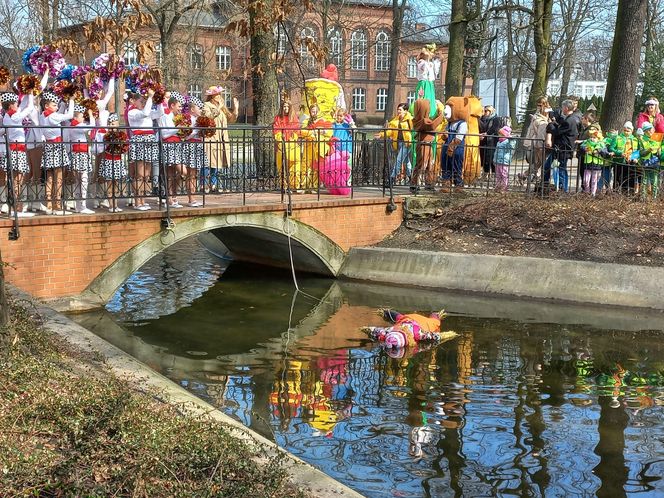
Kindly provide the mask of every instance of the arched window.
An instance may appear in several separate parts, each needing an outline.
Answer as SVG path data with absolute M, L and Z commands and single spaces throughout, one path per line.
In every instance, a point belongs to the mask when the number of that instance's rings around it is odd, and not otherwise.
M 351 69 L 356 70 L 367 70 L 367 38 L 364 31 L 357 29 L 351 35 Z
M 366 89 L 362 88 L 354 88 L 352 92 L 352 110 L 357 111 L 366 111 Z
M 136 42 L 130 41 L 125 41 L 123 48 L 123 58 L 126 65 L 134 64 L 138 63 L 138 58 Z
M 417 59 L 415 56 L 411 56 L 408 58 L 407 69 L 407 77 L 410 78 L 416 78 L 417 76 Z
M 377 90 L 376 99 L 376 111 L 385 111 L 387 100 L 387 89 L 385 88 L 380 88 Z
M 334 63 L 338 68 L 342 67 L 343 57 L 343 42 L 341 30 L 337 27 L 329 29 L 328 33 L 329 47 L 328 47 L 330 62 Z
M 193 70 L 199 70 L 203 69 L 203 48 L 200 44 L 195 44 L 190 47 L 189 52 L 189 56 L 190 68 Z
M 375 44 L 376 50 L 375 67 L 376 71 L 389 71 L 390 63 L 391 42 L 389 34 L 386 32 L 381 30 L 377 35 Z
M 189 95 L 201 98 L 202 94 L 202 90 L 200 85 L 198 84 L 190 84 L 189 87 Z
M 227 46 L 218 46 L 215 51 L 217 63 L 217 70 L 229 70 L 231 67 L 231 48 Z
M 303 28 L 300 32 L 300 57 L 303 67 L 311 68 L 315 68 L 316 61 L 307 44 L 307 40 L 316 42 L 316 33 L 312 27 L 307 26 Z
M 407 103 L 409 106 L 413 104 L 415 102 L 416 98 L 416 92 L 414 91 L 409 91 L 407 97 Z

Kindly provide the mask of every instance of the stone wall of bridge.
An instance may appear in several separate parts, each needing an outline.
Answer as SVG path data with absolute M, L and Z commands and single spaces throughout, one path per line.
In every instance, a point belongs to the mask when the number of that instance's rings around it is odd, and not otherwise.
M 252 229 L 264 228 L 278 233 L 282 226 L 274 223 L 280 217 L 284 219 L 285 207 L 281 204 L 230 206 L 171 211 L 171 217 L 177 228 L 163 231 L 161 223 L 164 212 L 144 212 L 102 213 L 95 215 L 48 216 L 20 219 L 20 238 L 9 242 L 7 235 L 12 221 L 5 219 L 0 220 L 0 248 L 5 264 L 5 277 L 8 282 L 42 299 L 51 299 L 78 296 L 84 293 L 93 282 L 104 278 L 106 272 L 123 262 L 124 271 L 138 269 L 150 257 L 183 238 L 214 228 L 226 226 L 233 222 L 236 229 L 242 227 L 245 220 L 268 219 L 263 228 L 253 220 Z M 354 247 L 370 245 L 378 242 L 398 227 L 402 220 L 402 205 L 398 199 L 396 212 L 386 213 L 387 198 L 372 199 L 340 199 L 303 202 L 293 206 L 292 221 L 305 229 L 297 230 L 291 237 L 305 247 L 310 247 L 321 258 L 325 257 L 326 251 L 317 251 L 316 247 L 327 244 L 335 249 L 337 256 Z M 332 262 L 328 267 L 336 268 L 339 262 Z M 250 216 L 267 212 L 270 216 Z

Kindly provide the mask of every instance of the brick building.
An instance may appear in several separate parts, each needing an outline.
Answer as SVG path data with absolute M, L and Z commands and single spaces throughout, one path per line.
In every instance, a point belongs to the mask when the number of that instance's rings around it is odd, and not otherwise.
M 392 2 L 384 0 L 326 0 L 319 3 L 328 5 L 326 10 L 302 11 L 297 19 L 290 19 L 285 31 L 275 26 L 278 55 L 282 57 L 284 70 L 280 75 L 280 90 L 287 89 L 296 102 L 303 82 L 302 76 L 316 78 L 326 63 L 332 62 L 339 68 L 340 82 L 344 89 L 348 107 L 356 116 L 358 123 L 382 123 L 387 97 L 390 57 L 392 45 Z M 208 85 L 219 84 L 227 88 L 226 98 L 229 105 L 232 98 L 237 97 L 240 102 L 240 122 L 252 122 L 251 77 L 249 70 L 249 46 L 248 41 L 224 30 L 233 13 L 219 6 L 207 12 L 199 11 L 186 13 L 179 22 L 169 49 L 170 68 L 173 85 L 178 90 L 202 97 Z M 447 38 L 439 32 L 422 25 L 405 26 L 398 62 L 395 102 L 413 101 L 415 97 L 417 55 L 424 44 L 437 43 L 440 66 L 435 89 L 442 94 L 447 57 Z M 163 66 L 168 63 L 160 47 L 157 27 L 139 29 L 129 37 L 122 48 L 123 55 L 127 63 L 137 62 L 136 42 L 149 41 L 155 45 L 155 53 L 148 63 Z M 312 54 L 307 38 L 319 45 L 327 47 L 327 61 L 317 61 Z M 66 30 L 76 38 L 83 39 L 78 26 L 71 26 Z M 89 51 L 84 58 L 88 63 L 95 54 Z M 113 52 L 112 47 L 101 47 L 105 51 Z

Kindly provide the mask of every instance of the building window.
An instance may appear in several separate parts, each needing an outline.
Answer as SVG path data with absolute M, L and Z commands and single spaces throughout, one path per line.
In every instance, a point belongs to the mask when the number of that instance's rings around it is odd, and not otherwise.
M 311 68 L 315 68 L 316 61 L 307 44 L 307 40 L 314 41 L 315 43 L 316 37 L 316 33 L 312 27 L 303 27 L 300 33 L 300 56 L 301 62 L 304 67 Z
M 276 46 L 277 56 L 284 56 L 287 50 L 287 44 L 288 42 L 285 30 L 280 25 L 274 28 L 274 33 Z
M 388 33 L 384 31 L 380 31 L 376 37 L 376 50 L 375 67 L 376 71 L 389 71 L 390 61 L 391 42 Z
M 216 53 L 217 67 L 218 70 L 230 70 L 231 66 L 231 48 L 227 46 L 217 46 L 215 53 Z
M 376 99 L 376 110 L 379 111 L 385 111 L 387 100 L 387 89 L 385 88 L 380 88 L 377 90 Z
M 362 88 L 354 88 L 352 94 L 352 111 L 366 111 L 366 89 Z
M 228 88 L 224 87 L 220 95 L 221 95 L 224 101 L 225 105 L 228 109 L 231 109 L 232 105 L 232 96 L 231 92 Z
M 363 30 L 356 30 L 351 35 L 351 69 L 356 70 L 366 70 L 367 66 L 367 37 Z
M 157 43 L 156 45 L 155 43 L 155 57 L 156 65 L 162 65 L 164 61 L 163 58 L 163 53 L 161 43 Z
M 193 97 L 201 98 L 202 94 L 201 86 L 198 84 L 193 84 L 189 85 L 189 95 Z
M 341 31 L 339 28 L 336 27 L 329 30 L 328 34 L 329 46 L 329 55 L 330 61 L 338 67 L 342 67 L 343 55 L 343 41 Z
M 203 69 L 203 46 L 196 44 L 191 46 L 189 50 L 189 54 L 190 68 L 194 70 L 199 70 Z
M 123 51 L 123 58 L 126 65 L 136 64 L 138 63 L 138 59 L 136 43 L 131 41 L 124 42 Z
M 414 91 L 409 91 L 407 97 L 407 103 L 409 106 L 413 105 L 416 99 L 416 92 Z
M 417 58 L 414 56 L 412 56 L 408 58 L 407 69 L 407 77 L 410 78 L 416 78 L 417 76 Z

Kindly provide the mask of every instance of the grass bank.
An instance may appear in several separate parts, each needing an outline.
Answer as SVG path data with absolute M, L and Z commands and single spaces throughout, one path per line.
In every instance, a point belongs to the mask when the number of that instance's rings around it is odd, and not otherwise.
M 128 381 L 115 377 L 96 355 L 78 351 L 43 329 L 39 315 L 27 305 L 13 303 L 8 331 L 11 342 L 0 350 L 0 496 L 160 496 L 288 497 L 309 495 L 291 483 L 283 466 L 283 456 L 270 454 L 259 446 L 250 446 L 229 434 L 225 425 L 205 417 L 186 416 L 175 408 L 161 401 L 158 392 L 138 391 Z

